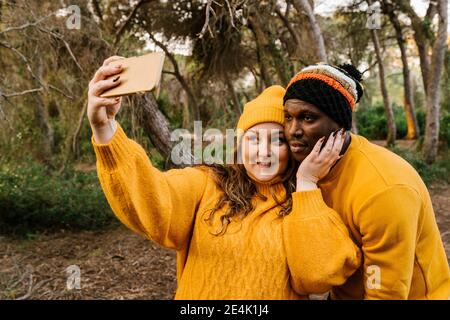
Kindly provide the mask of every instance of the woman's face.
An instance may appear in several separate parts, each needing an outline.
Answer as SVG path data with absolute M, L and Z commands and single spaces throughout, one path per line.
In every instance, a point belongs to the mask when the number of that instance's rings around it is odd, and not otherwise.
M 263 182 L 269 181 L 281 174 L 286 170 L 289 160 L 289 148 L 284 135 L 283 126 L 277 123 L 261 123 L 249 128 L 244 134 L 242 142 L 242 158 L 244 166 L 248 174 L 258 181 Z

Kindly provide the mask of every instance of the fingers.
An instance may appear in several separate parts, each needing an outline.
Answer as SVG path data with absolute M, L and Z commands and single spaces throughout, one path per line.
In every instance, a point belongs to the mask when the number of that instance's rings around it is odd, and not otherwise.
M 92 84 L 90 88 L 90 93 L 95 96 L 99 96 L 105 91 L 108 89 L 115 87 L 120 84 L 121 80 L 120 81 L 120 76 L 114 77 L 116 78 L 105 80 L 101 80 Z
M 336 135 L 332 151 L 330 155 L 330 160 L 333 164 L 340 158 L 341 158 L 340 154 L 345 140 L 345 132 L 342 128 Z
M 323 149 L 320 153 L 320 157 L 322 161 L 326 161 L 332 163 L 334 163 L 339 157 L 339 155 L 342 149 L 343 144 L 345 140 L 345 131 L 342 129 L 337 132 L 333 132 L 329 137 L 328 140 Z
M 116 97 L 117 98 L 96 98 L 94 102 L 94 107 L 100 108 L 98 107 L 108 107 L 116 105 L 119 101 L 120 103 L 120 98 Z
M 98 69 L 93 78 L 91 82 L 93 84 L 99 81 L 103 80 L 112 75 L 114 75 L 120 73 L 122 70 L 122 66 L 118 65 L 116 66 L 103 66 Z
M 343 129 L 341 129 L 339 133 L 335 134 L 338 136 L 333 147 L 337 153 L 338 156 L 340 156 L 345 140 L 346 135 L 346 131 Z
M 320 154 L 322 157 L 326 157 L 329 153 L 330 154 L 333 148 L 334 141 L 336 137 L 333 134 L 336 132 L 332 132 L 328 137 L 328 139 L 320 153 Z
M 125 59 L 124 57 L 120 56 L 112 56 L 104 60 L 103 65 L 101 66 L 106 66 L 112 62 L 115 61 L 123 59 Z
M 112 75 L 117 74 L 121 72 L 123 68 L 120 64 L 112 65 L 110 65 L 112 62 L 117 61 L 124 59 L 124 57 L 118 56 L 112 56 L 103 61 L 103 65 L 97 70 L 92 79 L 90 83 L 90 85 L 95 83 L 101 80 L 103 80 Z
M 322 146 L 325 139 L 325 135 L 324 137 L 320 138 L 316 143 L 311 153 L 313 154 L 317 154 L 317 156 L 320 152 Z

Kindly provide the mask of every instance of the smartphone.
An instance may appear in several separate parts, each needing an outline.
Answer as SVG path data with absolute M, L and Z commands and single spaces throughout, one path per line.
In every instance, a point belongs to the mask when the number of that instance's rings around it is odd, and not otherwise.
M 122 65 L 123 68 L 121 73 L 109 77 L 106 79 L 111 79 L 120 75 L 120 85 L 105 91 L 99 96 L 104 97 L 116 97 L 128 95 L 141 92 L 147 92 L 152 90 L 159 86 L 164 62 L 165 54 L 162 52 L 155 52 L 147 54 L 141 56 L 131 57 L 111 62 L 110 65 Z

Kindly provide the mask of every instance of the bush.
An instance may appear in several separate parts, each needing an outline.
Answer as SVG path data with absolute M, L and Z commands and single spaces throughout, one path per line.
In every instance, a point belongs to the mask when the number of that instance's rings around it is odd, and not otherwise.
M 359 134 L 371 140 L 384 140 L 387 138 L 388 130 L 386 117 L 383 104 L 381 103 L 365 109 L 360 109 L 356 111 L 356 115 L 358 130 Z M 403 108 L 393 104 L 394 120 L 395 118 L 397 138 L 401 138 L 407 135 L 407 129 L 406 120 Z
M 69 169 L 60 175 L 47 171 L 46 166 L 30 161 L 22 166 L 4 164 L 0 166 L 0 233 L 28 234 L 38 231 L 64 229 L 84 229 L 89 230 L 101 228 L 115 220 L 101 189 L 95 172 L 79 172 Z
M 447 148 L 450 147 L 450 112 L 446 111 L 443 111 L 440 117 L 440 124 L 439 139 Z
M 362 135 L 371 140 L 385 140 L 387 137 L 387 121 L 385 115 L 384 107 L 381 103 L 368 108 L 357 110 L 356 115 L 359 134 Z M 450 111 L 442 110 L 440 117 L 440 126 L 439 139 L 445 148 L 450 147 Z M 406 119 L 403 108 L 394 104 L 393 103 L 393 108 L 396 127 L 397 139 L 401 139 L 407 135 L 407 126 Z M 419 109 L 416 113 L 419 129 L 422 136 L 424 135 L 426 122 L 426 113 Z

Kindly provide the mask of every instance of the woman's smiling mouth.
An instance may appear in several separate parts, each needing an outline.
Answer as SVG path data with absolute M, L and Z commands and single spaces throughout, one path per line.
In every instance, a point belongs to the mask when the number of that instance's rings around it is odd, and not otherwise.
M 257 164 L 259 167 L 264 168 L 270 168 L 271 166 L 271 162 L 266 162 L 258 161 Z

